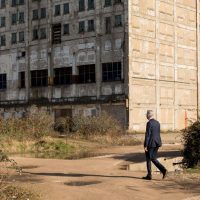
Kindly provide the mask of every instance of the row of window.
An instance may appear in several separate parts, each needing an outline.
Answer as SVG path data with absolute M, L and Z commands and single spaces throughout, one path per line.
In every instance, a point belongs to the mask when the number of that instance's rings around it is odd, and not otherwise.
M 23 0 L 11 0 L 11 6 L 14 7 L 18 5 L 24 5 L 25 3 L 25 1 Z M 87 0 L 88 2 L 88 10 L 96 9 L 95 8 L 95 0 Z M 85 0 L 79 0 L 79 11 L 84 11 L 86 8 L 85 4 Z M 63 3 L 63 14 L 68 14 L 69 12 L 69 3 L 65 3 L 64 5 Z M 55 14 L 56 16 L 61 14 L 61 10 L 60 5 L 55 5 Z M 105 0 L 104 4 L 106 8 L 107 7 L 112 5 L 112 0 Z M 0 0 L 0 7 L 1 9 L 6 7 L 6 1 L 4 0 Z M 122 1 L 120 0 L 113 0 L 114 5 L 115 4 L 122 3 Z M 33 1 L 35 0 L 31 0 Z
M 53 43 L 60 43 L 61 41 L 61 35 L 69 35 L 70 33 L 70 31 L 69 24 L 63 24 L 63 27 L 61 27 L 61 24 L 55 24 L 57 25 L 53 25 L 52 31 L 53 35 Z M 95 31 L 95 22 L 92 18 L 91 20 L 85 21 L 80 21 L 79 24 L 78 31 L 79 33 L 83 33 L 87 31 L 90 32 Z M 45 39 L 47 38 L 47 32 L 46 28 L 41 28 L 37 29 L 33 29 L 32 32 L 32 40 Z M 25 35 L 24 31 L 20 31 L 17 35 L 16 31 L 15 33 L 11 33 L 11 44 L 15 44 L 18 42 L 24 42 L 25 40 Z M 112 22 L 111 17 L 106 17 L 105 20 L 105 33 L 109 34 L 110 32 L 111 34 Z M 116 15 L 115 18 L 115 27 L 123 26 L 122 25 L 122 16 L 120 15 Z M 6 46 L 6 37 L 5 35 L 1 35 L 0 38 L 0 46 Z M 18 39 L 17 37 L 18 34 Z M 1 23 L 1 19 L 0 21 Z
M 18 32 L 11 33 L 11 44 L 16 44 L 17 42 L 21 43 L 25 41 L 25 35 L 24 31 L 19 31 L 21 32 L 16 33 Z M 5 35 L 1 35 L 0 38 L 0 46 L 6 46 L 6 37 Z
M 92 64 L 90 65 L 86 65 L 78 66 L 79 71 L 79 75 L 77 76 L 73 76 L 72 73 L 72 67 L 59 68 L 55 69 L 54 70 L 54 85 L 66 85 L 74 83 L 95 83 L 96 79 L 95 72 L 95 66 L 96 65 Z M 116 62 L 112 63 L 103 63 L 102 66 L 102 79 L 104 82 L 109 81 L 120 81 L 121 79 L 122 73 L 121 62 Z M 31 87 L 43 87 L 48 86 L 48 70 L 46 69 L 44 70 L 37 70 L 31 71 Z M 6 89 L 7 87 L 7 81 L 6 74 L 0 74 L 0 89 Z M 20 88 L 25 88 L 25 72 L 20 72 L 19 75 L 20 84 Z
M 11 0 L 11 6 L 14 7 L 18 5 L 24 5 L 25 3 L 25 1 L 23 0 Z M 1 9 L 6 7 L 6 0 L 0 0 L 0 7 Z

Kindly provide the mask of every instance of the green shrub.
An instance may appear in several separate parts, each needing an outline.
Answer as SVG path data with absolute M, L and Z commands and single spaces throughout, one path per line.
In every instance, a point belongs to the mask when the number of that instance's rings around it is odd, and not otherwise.
M 184 130 L 183 138 L 184 146 L 183 154 L 184 158 L 184 162 L 186 167 L 193 167 L 197 166 L 200 162 L 200 120 L 197 121 Z

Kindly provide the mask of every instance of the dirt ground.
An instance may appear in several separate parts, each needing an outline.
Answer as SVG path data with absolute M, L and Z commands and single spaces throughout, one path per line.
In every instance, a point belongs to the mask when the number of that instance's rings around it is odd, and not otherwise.
M 194 200 L 200 200 L 200 188 L 198 184 L 184 184 L 180 181 L 180 177 L 173 174 L 171 174 L 163 181 L 160 174 L 155 174 L 152 181 L 146 181 L 141 179 L 141 177 L 146 175 L 146 172 L 134 172 L 126 170 L 126 164 L 133 162 L 141 162 L 145 160 L 142 146 L 141 146 L 125 147 L 115 147 L 108 149 L 101 149 L 109 155 L 84 159 L 74 160 L 39 159 L 33 158 L 28 158 L 14 157 L 18 164 L 24 168 L 22 176 L 17 176 L 15 181 L 27 187 L 29 187 L 41 195 L 41 200 L 130 200 L 141 200 L 145 199 L 152 200 Z M 163 146 L 159 155 L 175 157 L 180 154 L 180 144 L 169 144 Z M 164 143 L 172 143 L 168 141 Z

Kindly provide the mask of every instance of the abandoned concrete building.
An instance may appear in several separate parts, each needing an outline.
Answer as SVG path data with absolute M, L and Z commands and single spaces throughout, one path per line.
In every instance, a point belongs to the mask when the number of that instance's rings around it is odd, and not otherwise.
M 115 117 L 129 130 L 141 131 L 145 130 L 145 114 L 147 109 L 154 109 L 156 118 L 161 122 L 162 130 L 177 130 L 186 127 L 189 119 L 196 120 L 198 115 L 200 99 L 199 94 L 199 8 L 199 0 L 0 0 L 0 112 L 2 116 L 7 117 L 11 115 L 22 116 L 31 105 L 35 104 L 47 110 L 56 118 L 64 116 L 72 117 L 76 115 L 92 116 L 105 111 Z

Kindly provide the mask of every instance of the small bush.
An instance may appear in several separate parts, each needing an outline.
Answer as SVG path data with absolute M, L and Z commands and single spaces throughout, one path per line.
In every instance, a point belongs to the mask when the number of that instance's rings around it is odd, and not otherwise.
M 121 127 L 118 121 L 111 116 L 106 113 L 102 113 L 101 115 L 97 116 L 87 117 L 77 116 L 73 118 L 73 122 L 72 131 L 86 137 L 97 135 L 111 135 L 115 136 L 120 134 L 123 132 Z
M 183 138 L 184 146 L 183 154 L 184 158 L 184 162 L 186 167 L 193 167 L 197 166 L 200 162 L 200 120 L 197 121 L 184 130 Z

